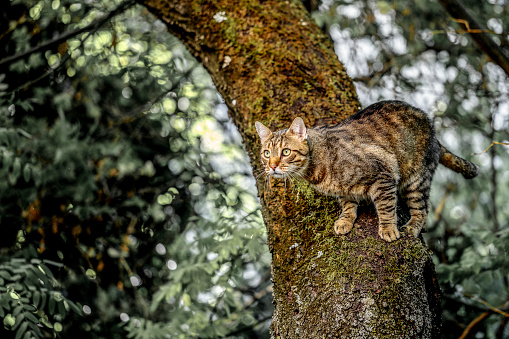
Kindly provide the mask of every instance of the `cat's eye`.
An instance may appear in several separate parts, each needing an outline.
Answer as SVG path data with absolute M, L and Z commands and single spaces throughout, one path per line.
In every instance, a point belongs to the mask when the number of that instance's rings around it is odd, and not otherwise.
M 270 156 L 270 151 L 269 150 L 265 150 L 263 153 L 263 155 L 267 158 L 271 157 Z
M 283 156 L 287 156 L 290 155 L 291 151 L 290 149 L 286 148 L 282 150 L 282 154 Z

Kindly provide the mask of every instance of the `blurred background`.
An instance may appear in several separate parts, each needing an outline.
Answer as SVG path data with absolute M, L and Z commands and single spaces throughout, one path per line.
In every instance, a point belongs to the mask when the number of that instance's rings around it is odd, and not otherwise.
M 2 338 L 67 338 L 78 332 L 84 338 L 267 338 L 272 308 L 269 253 L 252 170 L 235 127 L 229 122 L 228 112 L 206 71 L 192 58 L 180 42 L 142 6 L 115 0 L 15 0 L 3 5 L 0 15 L 0 223 L 0 313 Z M 509 77 L 480 50 L 460 24 L 451 18 L 439 2 L 426 0 L 378 1 L 326 1 L 306 3 L 316 23 L 330 36 L 337 54 L 356 83 L 357 92 L 364 107 L 381 99 L 402 99 L 430 113 L 441 142 L 452 151 L 480 165 L 480 177 L 470 181 L 442 167 L 435 174 L 425 240 L 432 251 L 443 294 L 444 338 L 509 338 L 509 257 L 509 211 L 506 206 L 509 184 L 509 134 Z M 506 0 L 461 0 L 493 40 L 508 54 L 509 46 L 509 12 Z

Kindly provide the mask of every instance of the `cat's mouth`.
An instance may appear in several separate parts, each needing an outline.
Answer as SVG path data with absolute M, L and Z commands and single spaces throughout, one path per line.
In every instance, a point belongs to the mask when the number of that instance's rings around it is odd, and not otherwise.
M 279 168 L 277 166 L 277 168 L 269 170 L 268 174 L 275 178 L 279 178 L 278 179 L 286 177 L 285 176 L 285 172 Z

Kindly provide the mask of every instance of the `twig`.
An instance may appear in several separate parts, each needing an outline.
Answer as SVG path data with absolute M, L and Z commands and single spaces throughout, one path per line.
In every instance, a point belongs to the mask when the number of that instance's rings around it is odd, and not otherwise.
M 16 23 L 10 26 L 8 30 L 1 34 L 0 35 L 0 40 L 3 38 L 18 27 L 19 25 L 24 23 L 26 20 L 26 12 L 24 12 L 16 22 Z
M 483 33 L 494 33 L 494 32 L 490 30 L 476 29 L 471 29 L 470 26 L 469 22 L 467 20 L 461 19 L 451 18 L 451 20 L 464 25 L 466 29 L 465 31 L 456 31 L 459 33 L 468 33 L 473 34 L 478 33 L 476 34 Z
M 473 328 L 479 323 L 481 322 L 490 315 L 493 314 L 490 312 L 483 312 L 468 325 L 465 329 L 461 335 L 458 339 L 466 339 L 472 329 Z
M 492 143 L 488 148 L 483 151 L 479 153 L 473 153 L 470 155 L 479 155 L 488 151 L 492 146 L 497 145 L 504 145 L 509 146 L 509 143 L 497 142 L 492 142 Z
M 0 97 L 9 95 L 13 93 L 29 87 L 50 75 L 56 71 L 63 65 L 67 62 L 70 57 L 70 55 L 66 55 L 61 61 L 60 59 L 60 64 L 55 68 L 51 68 L 39 76 L 34 79 L 30 80 L 14 89 L 14 90 L 8 92 L 0 93 Z
M 453 19 L 455 21 L 464 25 L 470 35 L 479 47 L 491 60 L 502 68 L 507 75 L 509 75 L 509 58 L 502 49 L 489 35 L 485 33 L 483 28 L 465 8 L 461 3 L 460 0 L 438 0 Z
M 83 46 L 86 41 L 97 32 L 102 25 L 105 21 L 110 19 L 124 10 L 128 8 L 134 0 L 129 0 L 112 11 L 106 16 L 107 18 L 104 17 L 85 27 L 86 28 L 92 28 L 89 34 L 80 41 L 80 45 Z M 36 78 L 29 81 L 19 86 L 15 89 L 9 92 L 1 93 L 0 97 L 10 94 L 29 87 L 43 79 L 52 74 L 62 67 L 66 63 L 70 57 L 70 54 L 67 54 L 60 62 L 56 68 L 51 68 Z M 33 50 L 39 48 L 45 44 L 34 47 L 30 50 Z M 0 60 L 0 67 L 1 65 L 6 59 Z M 67 34 L 72 36 L 70 33 Z
M 145 319 L 149 319 L 149 308 L 145 299 L 141 296 L 139 292 L 138 287 L 131 284 L 135 297 L 142 309 L 143 314 Z M 130 279 L 132 275 L 133 277 L 133 272 L 128 264 L 125 259 L 126 258 L 120 257 L 119 260 L 120 265 L 123 267 L 128 274 Z
M 509 305 L 509 301 L 507 302 L 503 305 L 498 308 L 495 307 L 491 305 L 487 302 L 477 297 L 471 295 L 467 293 L 464 293 L 465 296 L 482 304 L 487 307 L 492 311 L 496 313 L 498 313 L 504 316 L 505 317 L 509 317 L 509 313 L 507 313 L 501 310 L 500 308 L 504 308 L 508 306 Z
M 82 28 L 69 32 L 64 33 L 57 37 L 53 39 L 40 44 L 41 45 L 36 46 L 18 54 L 8 57 L 4 58 L 0 60 L 0 68 L 5 64 L 9 64 L 19 60 L 25 58 L 34 53 L 43 50 L 48 49 L 54 46 L 58 45 L 72 37 L 76 36 L 80 34 L 101 26 L 108 21 L 113 17 L 136 3 L 134 0 L 127 0 L 116 8 L 101 18 Z
M 446 199 L 450 192 L 451 193 L 453 191 L 454 187 L 453 185 L 449 183 L 446 187 L 446 189 L 442 198 L 434 213 L 435 213 L 434 223 L 435 221 L 435 223 L 441 219 L 441 214 L 442 214 Z
M 468 294 L 464 293 L 465 296 L 480 303 L 489 308 L 489 310 L 482 313 L 469 324 L 458 339 L 466 339 L 473 327 L 474 327 L 488 317 L 489 315 L 497 313 L 503 315 L 505 320 L 509 318 L 509 314 L 501 310 L 501 308 L 505 308 L 509 305 L 509 301 L 504 304 L 498 308 L 494 307 L 487 302 L 476 297 Z

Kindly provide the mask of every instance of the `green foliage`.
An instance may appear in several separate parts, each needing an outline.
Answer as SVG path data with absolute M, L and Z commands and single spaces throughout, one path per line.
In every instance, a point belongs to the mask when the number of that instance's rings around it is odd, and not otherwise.
M 142 339 L 163 339 L 168 337 L 169 328 L 166 324 L 156 323 L 151 322 L 153 321 L 142 319 L 134 319 L 125 327 L 128 333 L 127 338 Z
M 24 258 L 13 258 L 0 265 L 0 316 L 3 320 L 3 324 L 5 328 L 15 332 L 15 338 L 44 338 L 49 335 L 53 336 L 62 331 L 68 313 L 72 312 L 81 315 L 82 311 L 79 305 L 64 297 L 58 290 L 58 283 L 51 271 L 45 264 L 49 264 L 61 269 L 63 265 L 58 263 L 47 260 L 32 259 L 29 264 Z
M 140 6 L 131 6 L 104 25 L 34 53 L 29 57 L 0 67 L 0 175 L 8 179 L 0 181 L 0 220 L 5 235 L 0 240 L 0 260 L 9 263 L 13 256 L 29 262 L 57 263 L 47 274 L 54 274 L 45 296 L 44 316 L 28 317 L 23 326 L 10 308 L 4 311 L 6 325 L 1 335 L 30 331 L 33 326 L 67 337 L 78 331 L 83 337 L 133 338 L 194 335 L 206 338 L 236 332 L 241 336 L 266 333 L 268 325 L 254 326 L 271 314 L 270 296 L 253 297 L 269 285 L 268 272 L 269 258 L 263 226 L 249 166 L 238 135 L 227 120 L 226 110 L 204 69 L 186 53 L 186 49 Z M 8 32 L 0 42 L 1 55 L 13 55 L 99 20 L 119 6 L 119 1 L 76 3 L 64 1 L 27 1 L 10 2 L 0 21 L 0 32 Z M 26 288 L 38 288 L 37 282 L 27 280 Z M 69 314 L 74 305 L 83 312 Z M 8 280 L 4 280 L 0 285 L 7 289 Z

